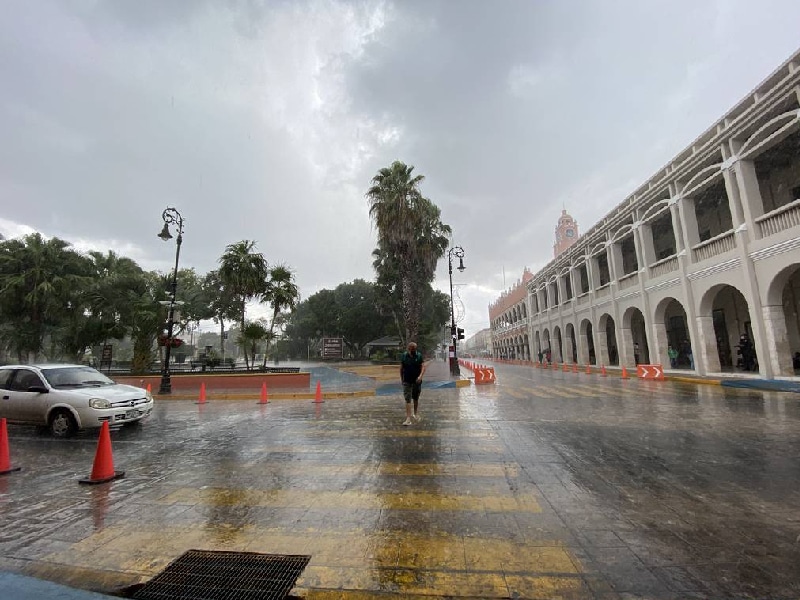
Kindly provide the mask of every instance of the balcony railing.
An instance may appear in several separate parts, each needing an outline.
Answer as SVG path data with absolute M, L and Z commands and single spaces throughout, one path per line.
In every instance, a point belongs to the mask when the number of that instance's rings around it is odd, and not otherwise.
M 755 219 L 761 237 L 767 237 L 783 231 L 800 225 L 800 198 L 790 203 L 780 207 Z
M 696 245 L 692 249 L 695 262 L 699 262 L 705 260 L 732 250 L 736 247 L 734 231 L 731 230 L 718 235 Z
M 609 295 L 610 291 L 610 283 L 607 283 L 602 286 L 596 289 L 594 293 L 596 298 L 601 298 Z
M 678 268 L 678 259 L 676 255 L 673 255 L 656 262 L 651 265 L 650 264 L 651 278 L 656 278 L 677 270 Z
M 632 272 L 621 277 L 618 282 L 619 289 L 625 289 L 633 286 L 638 283 L 638 272 Z

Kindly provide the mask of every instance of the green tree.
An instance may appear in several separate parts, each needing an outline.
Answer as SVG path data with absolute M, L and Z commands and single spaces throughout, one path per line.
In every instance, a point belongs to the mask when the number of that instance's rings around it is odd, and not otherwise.
M 225 334 L 225 321 L 228 320 L 236 321 L 239 317 L 236 303 L 231 292 L 230 287 L 225 284 L 217 269 L 206 274 L 203 283 L 204 296 L 209 308 L 210 318 L 220 325 L 219 341 L 221 357 L 224 362 L 226 353 Z
M 287 267 L 283 265 L 276 265 L 269 269 L 269 277 L 266 283 L 265 290 L 262 296 L 262 301 L 271 304 L 273 310 L 268 332 L 269 333 L 262 366 L 266 366 L 267 355 L 269 344 L 275 337 L 275 327 L 279 320 L 279 315 L 284 311 L 290 311 L 294 309 L 299 299 L 299 290 L 294 281 L 294 273 Z
M 338 327 L 339 331 L 351 353 L 355 356 L 361 356 L 364 348 L 367 343 L 386 334 L 390 327 L 391 321 L 380 312 L 376 299 L 377 293 L 375 284 L 357 278 L 351 283 L 343 283 L 338 285 L 334 291 Z
M 87 286 L 89 272 L 87 259 L 71 249 L 69 243 L 58 238 L 44 239 L 38 232 L 19 239 L 12 239 L 0 243 L 0 313 L 2 325 L 0 336 L 9 349 L 16 354 L 21 362 L 31 358 L 35 361 L 44 348 L 45 338 L 57 328 L 72 310 L 81 310 L 81 293 Z
M 129 331 L 132 321 L 132 305 L 129 300 L 131 293 L 142 288 L 144 274 L 140 267 L 132 260 L 118 255 L 112 251 L 105 253 L 90 251 L 87 258 L 87 276 L 84 280 L 84 285 L 72 291 L 70 302 L 73 307 L 60 322 L 54 333 L 55 340 L 63 352 L 72 359 L 79 361 L 85 348 L 107 343 L 111 339 L 122 340 Z
M 369 211 L 378 233 L 378 247 L 391 263 L 395 271 L 401 298 L 405 340 L 418 339 L 421 305 L 421 285 L 432 281 L 437 261 L 442 257 L 447 247 L 447 238 L 452 230 L 440 221 L 440 210 L 429 200 L 423 197 L 419 189 L 423 176 L 413 176 L 413 168 L 396 160 L 391 166 L 382 169 L 376 174 L 366 195 L 370 205 Z
M 248 362 L 247 355 L 248 349 L 254 362 L 258 349 L 259 343 L 268 339 L 271 335 L 269 330 L 262 321 L 248 321 L 243 328 L 239 336 L 238 341 L 244 350 L 246 365 L 249 371 L 252 365 Z
M 268 267 L 267 262 L 262 254 L 255 251 L 256 242 L 248 240 L 243 240 L 234 244 L 229 244 L 220 259 L 219 277 L 231 299 L 231 309 L 236 312 L 240 326 L 240 330 L 244 332 L 246 321 L 246 302 L 261 296 L 265 291 L 265 284 L 268 274 Z M 244 350 L 245 360 L 249 365 L 246 346 Z

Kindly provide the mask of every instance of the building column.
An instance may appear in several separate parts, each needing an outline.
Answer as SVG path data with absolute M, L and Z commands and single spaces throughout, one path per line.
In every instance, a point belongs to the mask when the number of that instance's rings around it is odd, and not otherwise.
M 564 362 L 572 364 L 573 362 L 573 344 L 572 339 L 565 330 L 564 334 L 564 343 L 565 349 L 564 358 Z
M 607 254 L 609 263 L 610 273 L 612 283 L 617 281 L 624 275 L 623 270 L 623 262 L 621 244 L 614 242 L 607 247 Z
M 639 286 L 644 320 L 644 325 L 647 341 L 649 357 L 651 362 L 659 362 L 662 352 L 666 352 L 666 348 L 662 349 L 659 345 L 658 335 L 655 329 L 654 316 L 651 309 L 650 297 L 645 288 L 645 284 L 649 280 L 650 272 L 649 265 L 656 261 L 651 228 L 646 224 L 641 224 L 635 228 L 634 235 L 637 246 L 640 251 L 640 255 L 645 262 L 644 266 L 640 264 Z
M 760 204 L 761 200 L 757 179 L 754 183 L 747 174 L 749 167 L 737 167 L 739 161 L 732 155 L 723 169 L 725 187 L 731 207 L 736 245 L 736 252 L 740 258 L 742 271 L 745 276 L 743 294 L 747 302 L 753 333 L 753 343 L 757 356 L 767 357 L 773 348 L 767 339 L 773 334 L 758 315 L 762 314 L 762 308 L 758 282 L 752 260 L 749 255 L 750 234 L 743 209 L 743 204 Z M 776 374 L 771 360 L 759 361 L 759 373 L 769 379 Z M 742 183 L 752 189 L 748 192 L 757 196 L 747 200 L 744 196 L 736 173 L 737 169 L 743 173 Z M 730 154 L 723 145 L 723 156 Z M 755 177 L 754 167 L 751 175 Z
M 652 226 L 647 223 L 643 223 L 635 230 L 640 250 L 640 254 L 644 264 L 640 264 L 640 271 L 644 271 L 646 278 L 650 278 L 650 265 L 656 262 L 656 258 L 652 230 Z
M 587 260 L 587 273 L 589 280 L 590 292 L 594 293 L 600 282 L 599 265 L 597 260 L 594 256 L 590 256 Z
M 693 289 L 688 279 L 688 268 L 692 261 L 692 250 L 689 244 L 692 239 L 699 241 L 699 237 L 693 205 L 690 206 L 689 215 L 681 200 L 680 193 L 683 185 L 677 182 L 670 185 L 670 192 L 673 198 L 670 205 L 673 219 L 673 224 L 678 252 L 679 275 L 683 294 L 683 306 L 686 313 L 686 322 L 689 333 L 689 340 L 693 355 L 695 370 L 699 375 L 705 375 L 710 369 L 700 356 L 701 337 L 699 321 L 695 305 Z M 719 371 L 719 362 L 718 355 L 715 349 L 714 354 L 717 364 L 716 371 Z M 693 234 L 688 234 L 686 229 L 687 223 L 691 225 Z M 711 324 L 711 337 L 717 345 Z M 712 315 L 708 315 L 709 321 Z
M 700 243 L 696 214 L 693 199 L 680 197 L 677 202 L 678 209 L 680 217 L 681 231 L 683 237 L 682 244 L 686 252 L 687 258 L 690 264 L 694 262 L 693 247 Z
M 585 331 L 581 332 L 580 324 L 578 327 L 578 334 L 576 337 L 578 340 L 578 361 L 580 364 L 587 365 L 589 364 L 589 355 L 588 336 Z
M 770 362 L 770 372 L 775 376 L 793 376 L 794 372 L 791 348 L 788 339 L 788 331 L 783 305 L 763 306 L 762 310 L 766 341 L 765 355 L 757 354 L 759 365 L 759 370 L 763 372 L 762 363 Z
M 655 353 L 651 350 L 651 360 L 653 358 L 665 368 L 670 368 L 671 366 L 668 353 L 668 340 L 666 324 L 662 322 L 663 323 L 653 323 L 652 329 L 653 333 L 653 340 L 651 343 L 655 348 Z
M 635 369 L 636 367 L 634 352 L 634 341 L 631 328 L 625 328 L 621 326 L 618 329 L 619 336 L 618 337 L 619 365 L 631 369 Z
M 601 329 L 599 327 L 595 328 L 593 326 L 594 341 L 597 363 L 598 366 L 606 365 L 606 366 L 610 364 L 609 357 L 607 335 L 605 328 Z
M 705 373 L 717 373 L 721 370 L 718 351 L 718 346 L 713 325 L 713 320 L 711 315 L 696 317 L 697 326 L 699 338 L 696 342 L 692 341 L 692 348 L 695 366 L 702 365 L 704 369 Z

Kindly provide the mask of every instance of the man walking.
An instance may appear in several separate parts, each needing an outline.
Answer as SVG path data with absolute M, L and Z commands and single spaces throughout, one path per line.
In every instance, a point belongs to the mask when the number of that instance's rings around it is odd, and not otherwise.
M 408 344 L 406 353 L 405 351 L 401 358 L 400 373 L 406 407 L 406 419 L 403 423 L 404 427 L 420 420 L 418 409 L 418 403 L 421 390 L 421 383 L 426 367 L 421 353 L 417 351 L 417 344 L 413 341 Z M 412 410 L 412 399 L 413 401 L 413 413 Z

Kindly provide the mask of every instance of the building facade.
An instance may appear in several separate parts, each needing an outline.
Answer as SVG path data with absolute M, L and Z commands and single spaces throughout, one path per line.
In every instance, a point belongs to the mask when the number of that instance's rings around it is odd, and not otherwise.
M 526 267 L 521 279 L 505 292 L 489 308 L 490 326 L 491 332 L 493 357 L 498 359 L 527 361 L 531 360 L 528 324 L 528 297 L 527 285 L 533 277 L 532 273 Z
M 490 328 L 486 328 L 479 331 L 464 342 L 460 355 L 464 356 L 468 355 L 474 357 L 486 357 L 492 355 L 492 333 Z
M 526 308 L 517 307 L 514 312 L 528 315 L 525 337 L 517 329 L 514 334 L 530 340 L 530 349 L 518 351 L 527 356 L 550 349 L 555 362 L 635 367 L 636 363 L 659 363 L 667 367 L 711 374 L 739 371 L 770 377 L 794 376 L 800 353 L 800 109 L 800 55 L 799 51 L 747 96 L 561 254 L 527 281 Z M 506 321 L 493 318 L 491 324 L 496 339 Z

